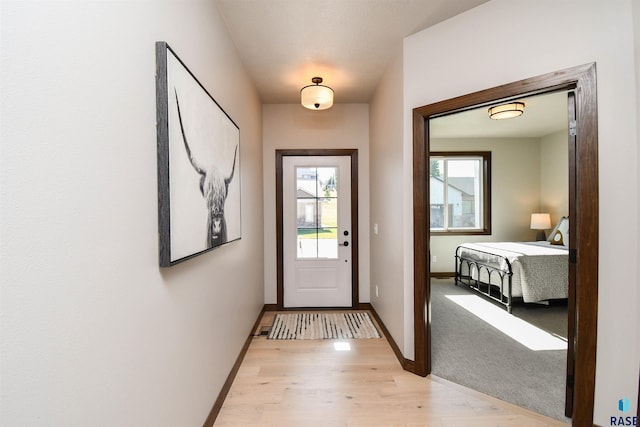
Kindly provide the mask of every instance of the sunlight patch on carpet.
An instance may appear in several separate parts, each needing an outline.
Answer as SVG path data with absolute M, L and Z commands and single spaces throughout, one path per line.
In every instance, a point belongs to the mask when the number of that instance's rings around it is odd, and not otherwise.
M 476 316 L 500 331 L 533 351 L 556 350 L 567 350 L 567 340 L 545 331 L 527 322 L 508 313 L 503 309 L 475 295 L 445 295 L 445 297 Z

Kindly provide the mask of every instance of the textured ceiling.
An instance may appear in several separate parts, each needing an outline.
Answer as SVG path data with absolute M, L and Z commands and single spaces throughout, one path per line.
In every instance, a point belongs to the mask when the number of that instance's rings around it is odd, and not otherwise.
M 526 98 L 517 100 L 525 103 L 524 114 L 520 117 L 504 120 L 493 120 L 489 118 L 487 106 L 430 120 L 430 136 L 434 138 L 507 138 L 530 137 L 539 138 L 559 131 L 568 129 L 567 104 L 567 92 L 557 92 L 549 94 Z
M 393 57 L 401 52 L 403 38 L 484 3 L 489 0 L 213 0 L 218 8 L 247 71 L 257 87 L 263 103 L 300 103 L 300 88 L 311 83 L 311 77 L 320 76 L 335 92 L 335 103 L 369 103 L 383 74 Z M 431 136 L 441 138 L 497 137 L 540 137 L 566 128 L 566 94 L 557 94 L 526 99 L 526 113 L 517 119 L 497 121 L 488 119 L 486 107 L 435 119 L 431 123 Z
M 392 57 L 401 52 L 402 38 L 461 13 L 487 1 L 483 0 L 222 0 L 214 0 L 224 20 L 243 63 L 254 82 L 264 103 L 299 103 L 299 91 L 302 86 L 310 84 L 313 76 L 323 77 L 325 84 L 335 90 L 335 103 L 368 103 Z

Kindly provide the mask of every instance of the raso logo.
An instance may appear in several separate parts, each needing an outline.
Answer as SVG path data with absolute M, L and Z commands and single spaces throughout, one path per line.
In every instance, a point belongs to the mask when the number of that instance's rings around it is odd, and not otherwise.
M 610 426 L 638 426 L 638 420 L 637 416 L 611 416 L 610 419 Z M 618 411 L 622 413 L 627 413 L 630 411 L 631 403 L 628 398 L 624 397 L 618 401 Z

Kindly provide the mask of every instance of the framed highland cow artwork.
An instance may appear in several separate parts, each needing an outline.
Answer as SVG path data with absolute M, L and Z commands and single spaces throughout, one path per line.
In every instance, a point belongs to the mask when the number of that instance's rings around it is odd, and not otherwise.
M 239 128 L 179 58 L 166 42 L 156 42 L 157 159 L 158 172 L 159 263 L 162 268 L 171 266 L 241 238 L 241 198 Z

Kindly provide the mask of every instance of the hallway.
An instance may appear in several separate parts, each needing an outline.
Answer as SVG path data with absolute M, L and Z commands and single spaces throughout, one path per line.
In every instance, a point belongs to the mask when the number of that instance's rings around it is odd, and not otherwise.
M 410 426 L 560 426 L 564 424 L 435 377 L 421 378 L 402 369 L 386 338 L 341 341 L 348 344 L 349 350 L 336 345 L 337 340 L 269 340 L 258 332 L 272 323 L 275 312 L 266 312 L 214 425 L 222 427 L 277 426 L 309 427 L 314 426 Z

